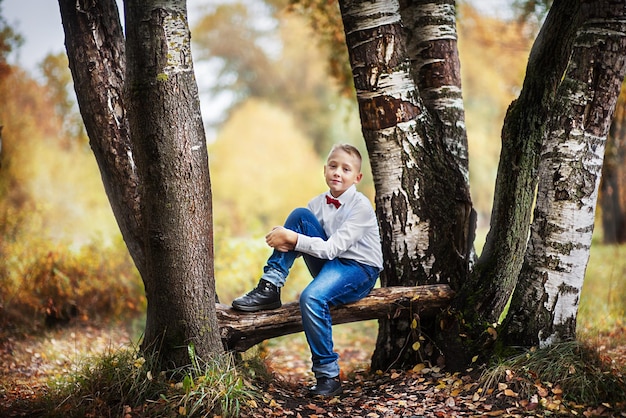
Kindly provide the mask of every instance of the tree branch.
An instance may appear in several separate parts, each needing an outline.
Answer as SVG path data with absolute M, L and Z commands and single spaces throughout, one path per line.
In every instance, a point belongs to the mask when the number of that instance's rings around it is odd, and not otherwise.
M 407 317 L 416 312 L 423 313 L 446 307 L 455 295 L 448 285 L 426 285 L 414 287 L 388 287 L 374 289 L 369 295 L 357 302 L 331 308 L 331 312 L 334 325 L 373 319 Z M 217 315 L 219 324 L 221 337 L 227 349 L 237 351 L 244 351 L 265 340 L 302 331 L 302 325 L 299 302 L 291 302 L 276 310 L 248 313 L 237 311 L 224 304 L 216 304 Z

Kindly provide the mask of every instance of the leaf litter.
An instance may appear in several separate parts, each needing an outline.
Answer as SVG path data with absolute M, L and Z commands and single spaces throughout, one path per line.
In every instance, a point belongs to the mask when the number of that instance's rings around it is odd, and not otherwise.
M 566 401 L 567 397 L 557 382 L 534 381 L 534 394 L 524 398 L 516 389 L 515 381 L 522 378 L 511 372 L 505 373 L 504 378 L 488 388 L 481 386 L 478 379 L 480 372 L 471 368 L 463 373 L 450 373 L 436 366 L 421 363 L 410 370 L 392 370 L 385 372 L 369 372 L 368 367 L 371 350 L 358 344 L 338 349 L 342 364 L 343 394 L 333 398 L 310 397 L 307 386 L 314 384 L 306 344 L 301 338 L 281 343 L 264 344 L 262 353 L 274 379 L 261 383 L 262 394 L 258 400 L 248 402 L 241 411 L 241 416 L 253 418 L 282 417 L 447 417 L 539 417 L 562 416 L 599 417 L 626 417 L 626 406 L 603 402 L 598 405 L 579 405 Z M 37 337 L 0 334 L 0 411 L 6 416 L 20 416 L 19 411 L 12 413 L 11 405 L 41 396 L 46 392 L 48 379 L 60 376 L 76 367 L 81 358 L 131 344 L 129 334 L 124 328 L 91 326 L 76 324 L 69 328 L 50 331 Z M 600 351 L 622 365 L 626 364 L 626 346 L 613 347 L 609 344 L 599 346 Z M 130 408 L 125 415 L 129 418 L 133 416 Z

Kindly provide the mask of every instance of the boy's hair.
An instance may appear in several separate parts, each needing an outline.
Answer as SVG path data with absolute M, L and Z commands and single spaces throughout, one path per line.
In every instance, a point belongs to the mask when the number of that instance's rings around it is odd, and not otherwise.
M 328 155 L 327 160 L 333 152 L 337 150 L 341 150 L 354 157 L 357 158 L 359 165 L 359 170 L 360 170 L 362 162 L 362 158 L 361 154 L 357 148 L 349 144 L 337 144 L 333 145 Z

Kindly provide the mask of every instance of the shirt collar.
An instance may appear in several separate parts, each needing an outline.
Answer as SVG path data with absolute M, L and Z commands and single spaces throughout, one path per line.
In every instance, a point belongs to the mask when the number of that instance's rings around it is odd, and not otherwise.
M 345 203 L 349 202 L 356 193 L 356 185 L 352 185 L 337 198 L 336 199 L 340 201 L 341 204 L 345 204 Z M 333 197 L 329 190 L 327 193 L 329 196 Z

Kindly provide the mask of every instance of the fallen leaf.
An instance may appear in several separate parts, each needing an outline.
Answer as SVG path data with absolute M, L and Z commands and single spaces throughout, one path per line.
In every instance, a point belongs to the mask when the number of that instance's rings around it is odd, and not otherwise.
M 426 368 L 426 365 L 422 363 L 418 363 L 420 364 L 417 364 L 413 367 L 412 371 L 418 373 L 422 371 L 422 370 Z
M 510 389 L 505 389 L 504 394 L 509 397 L 518 397 L 518 393 L 517 393 Z

